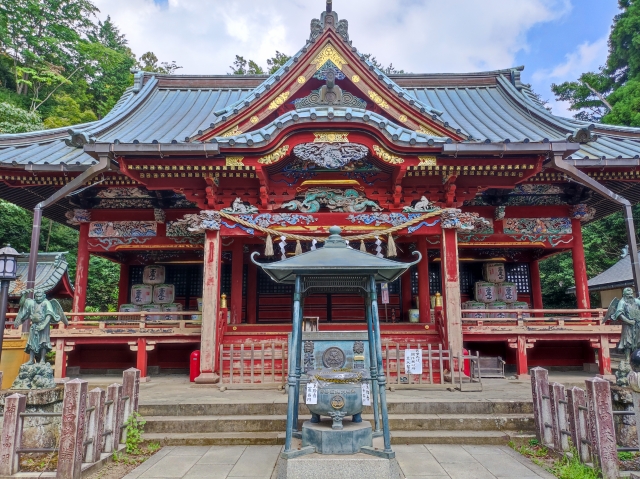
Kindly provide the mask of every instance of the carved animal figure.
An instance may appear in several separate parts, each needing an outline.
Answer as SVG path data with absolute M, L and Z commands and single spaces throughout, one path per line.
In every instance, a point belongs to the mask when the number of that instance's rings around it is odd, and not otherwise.
M 375 211 L 382 211 L 382 208 L 375 202 L 361 195 L 357 190 L 351 189 L 344 190 L 324 188 L 315 188 L 307 191 L 303 201 L 293 200 L 282 204 L 281 207 L 292 211 L 298 210 L 307 213 L 318 212 L 321 206 L 325 206 L 333 212 L 349 212 L 356 213 L 366 211 L 369 206 Z

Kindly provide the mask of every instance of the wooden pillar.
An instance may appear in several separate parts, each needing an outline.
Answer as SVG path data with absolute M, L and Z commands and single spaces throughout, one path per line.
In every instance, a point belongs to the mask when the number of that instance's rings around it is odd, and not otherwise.
M 462 355 L 463 343 L 461 320 L 461 300 L 459 278 L 458 251 L 457 238 L 457 229 L 442 229 L 442 260 L 445 300 L 446 333 L 449 347 L 454 356 Z
M 539 260 L 535 260 L 530 262 L 529 266 L 530 274 L 530 282 L 532 294 L 532 299 L 533 303 L 532 305 L 533 309 L 543 309 L 543 304 L 541 286 L 539 264 Z
M 246 307 L 246 318 L 248 324 L 257 324 L 257 279 L 258 273 L 257 266 L 253 262 L 249 262 L 248 265 L 247 290 Z
M 201 354 L 200 375 L 195 379 L 195 383 L 218 383 L 219 377 L 214 371 L 214 366 L 217 349 L 217 342 L 221 339 L 216 337 L 216 330 L 220 308 L 220 280 L 221 252 L 222 248 L 219 230 L 206 230 L 205 236 L 204 257 L 203 302 L 201 338 Z
M 422 255 L 422 260 L 417 264 L 418 272 L 418 286 L 419 308 L 420 323 L 431 323 L 430 292 L 429 272 L 427 244 L 426 237 L 420 236 L 418 240 L 418 250 Z
M 533 344 L 536 340 L 531 340 L 527 343 L 526 336 L 522 335 L 518 335 L 516 340 L 509 340 L 509 346 L 516 349 L 516 376 L 520 379 L 528 379 L 529 377 L 527 349 L 533 348 Z
M 84 312 L 86 305 L 86 297 L 88 276 L 89 262 L 90 255 L 88 249 L 88 237 L 90 224 L 87 222 L 80 223 L 80 230 L 75 281 L 74 286 L 75 289 L 73 301 L 73 312 Z
M 136 369 L 139 370 L 140 377 L 138 382 L 146 382 L 151 381 L 147 374 L 148 368 L 148 352 L 155 350 L 155 341 L 149 341 L 145 338 L 138 338 L 135 343 L 129 343 L 129 346 L 132 351 L 136 352 Z
M 590 301 L 588 287 L 588 280 L 587 276 L 582 234 L 581 229 L 581 224 L 579 220 L 573 218 L 572 223 L 572 229 L 574 241 L 572 249 L 572 259 L 576 289 L 577 309 L 590 309 Z
M 232 266 L 231 289 L 230 307 L 231 311 L 231 324 L 241 324 L 242 320 L 243 278 L 243 268 L 244 264 L 243 259 L 243 248 L 244 246 L 240 238 L 235 238 L 232 247 Z
M 608 336 L 602 335 L 599 342 L 598 346 L 598 357 L 599 373 L 602 375 L 608 376 L 612 375 L 611 362 L 609 342 Z
M 400 322 L 405 321 L 409 321 L 409 311 L 412 307 L 412 283 L 411 272 L 410 270 L 401 276 L 401 316 L 395 319 Z
M 124 263 L 120 265 L 120 273 L 118 287 L 119 287 L 118 300 L 118 306 L 123 304 L 127 304 L 129 299 L 129 265 Z

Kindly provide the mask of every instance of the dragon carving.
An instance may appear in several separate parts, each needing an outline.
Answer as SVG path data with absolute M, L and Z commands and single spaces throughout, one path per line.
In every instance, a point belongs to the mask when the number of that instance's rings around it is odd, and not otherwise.
M 293 211 L 298 210 L 305 213 L 314 213 L 319 211 L 322 205 L 332 212 L 348 212 L 355 213 L 367 211 L 367 207 L 371 207 L 373 211 L 382 211 L 383 209 L 374 201 L 370 200 L 355 189 L 346 189 L 346 190 L 327 188 L 314 188 L 307 191 L 303 201 L 293 200 L 282 204 L 281 208 L 287 209 Z

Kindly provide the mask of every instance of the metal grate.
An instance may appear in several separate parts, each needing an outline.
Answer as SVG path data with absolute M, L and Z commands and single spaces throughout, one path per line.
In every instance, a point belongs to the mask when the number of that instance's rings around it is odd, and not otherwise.
M 529 263 L 508 263 L 505 265 L 507 281 L 515 283 L 517 288 L 518 293 L 531 293 L 530 274 Z
M 232 291 L 231 290 L 231 286 L 232 268 L 231 264 L 221 264 L 221 273 L 220 294 L 225 293 L 230 300 Z
M 258 268 L 258 294 L 293 294 L 294 289 L 293 285 L 278 283 L 273 280 L 260 268 Z
M 475 283 L 482 280 L 482 271 L 483 263 L 479 262 L 474 262 L 472 263 L 459 263 L 459 270 L 460 290 L 461 294 L 473 296 Z
M 429 264 L 429 294 L 434 296 L 437 292 L 441 292 L 442 287 L 441 286 L 440 263 L 433 263 L 433 262 Z M 412 295 L 418 295 L 418 282 L 419 282 L 417 265 L 412 266 L 410 271 L 411 277 L 411 281 Z

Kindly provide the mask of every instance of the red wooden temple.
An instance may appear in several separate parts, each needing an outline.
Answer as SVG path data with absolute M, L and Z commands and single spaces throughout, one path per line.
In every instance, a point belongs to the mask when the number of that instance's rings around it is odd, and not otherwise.
M 352 247 L 387 256 L 395 247 L 399 260 L 408 260 L 417 249 L 425 259 L 389 288 L 389 303 L 381 307 L 383 340 L 391 344 L 441 345 L 459 355 L 464 348 L 504 358 L 526 376 L 528 366 L 580 366 L 598 361 L 603 374 L 610 374 L 609 350 L 619 338 L 619 327 L 602 323 L 602 311 L 590 308 L 581 229 L 584 223 L 628 207 L 640 198 L 640 129 L 590 124 L 551 115 L 521 80 L 522 67 L 471 74 L 384 74 L 351 44 L 347 22 L 329 9 L 311 23 L 311 34 L 303 48 L 272 76 L 196 76 L 136 72 L 134 84 L 104 119 L 70 128 L 0 136 L 0 197 L 35 211 L 32 251 L 37 251 L 41 215 L 79 228 L 80 237 L 71 326 L 51 332 L 56 345 L 56 375 L 65 377 L 66 367 L 77 366 L 86 372 L 130 367 L 135 362 L 147 377 L 147 366 L 167 370 L 188 368 L 190 352 L 201 350 L 199 382 L 216 382 L 225 371 L 218 352 L 231 345 L 253 354 L 285 341 L 291 325 L 292 289 L 269 280 L 248 258 L 256 250 L 261 261 L 321 248 L 329 226 L 339 225 Z M 181 308 L 167 321 L 153 311 L 84 314 L 90 255 L 102 256 L 120 264 L 119 304 L 132 304 L 132 286 L 144 284 L 144 266 L 160 264 Z M 544 311 L 538 262 L 562 251 L 572 252 L 578 309 L 568 311 Z M 304 315 L 319 318 L 320 331 L 365 330 L 363 302 L 361 297 L 335 293 L 314 295 L 306 301 Z M 474 285 L 483 279 L 483 264 L 502 264 L 504 280 L 516 286 L 518 308 L 473 312 Z M 633 235 L 631 258 L 638 258 Z

